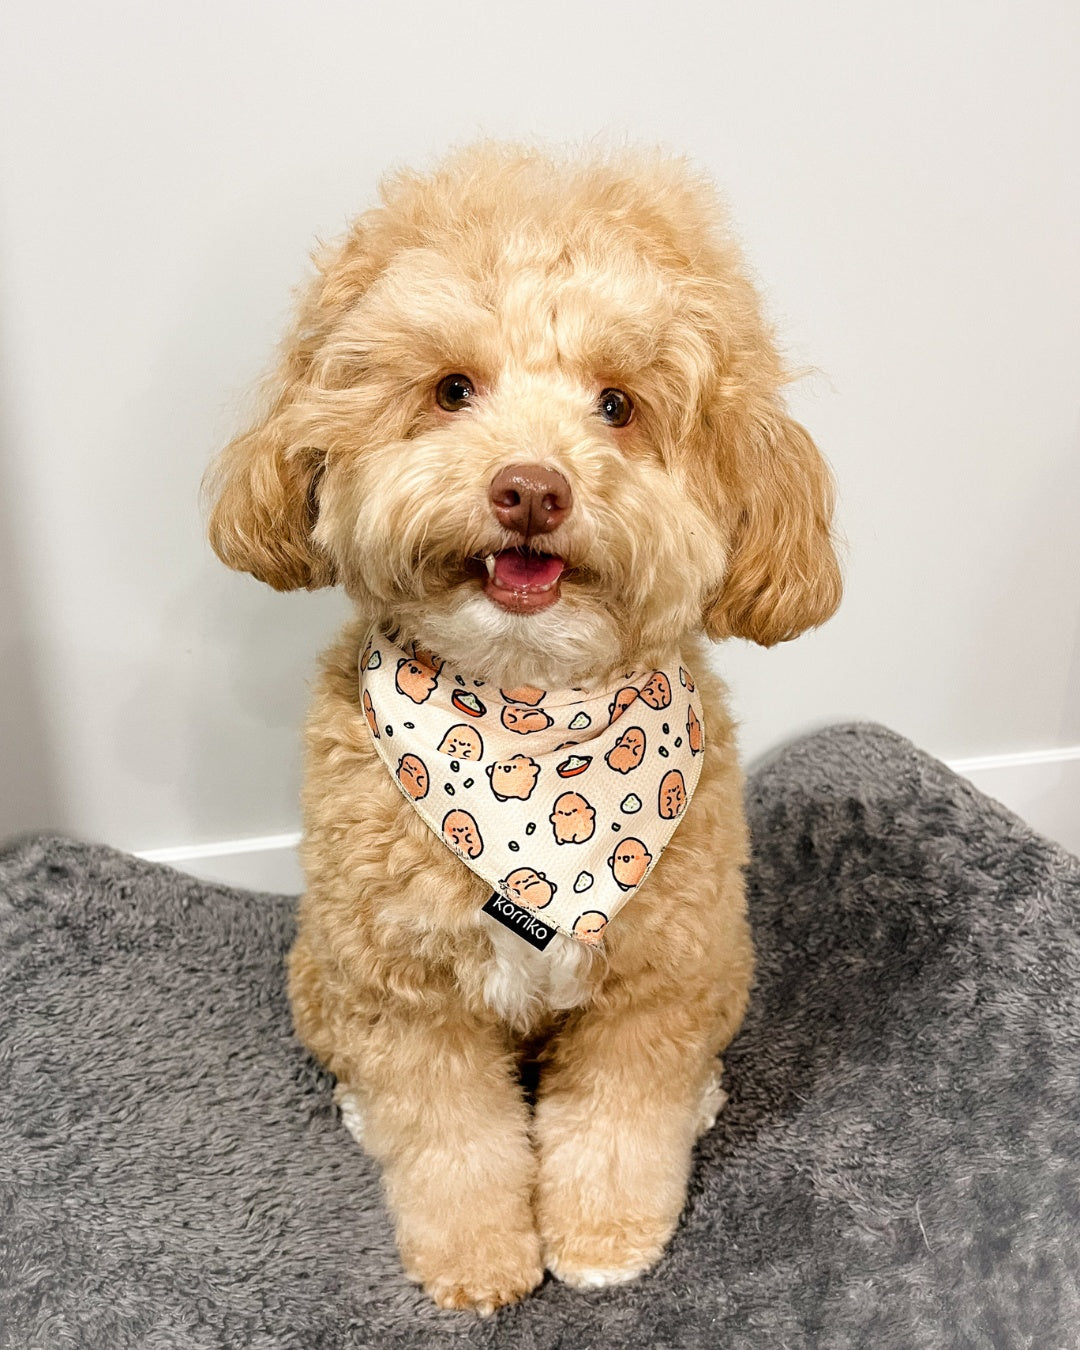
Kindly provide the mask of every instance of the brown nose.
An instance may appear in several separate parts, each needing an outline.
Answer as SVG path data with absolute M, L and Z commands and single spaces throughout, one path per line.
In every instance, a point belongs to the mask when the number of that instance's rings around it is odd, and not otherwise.
M 519 464 L 506 467 L 497 474 L 490 485 L 489 496 L 496 516 L 504 527 L 526 536 L 550 532 L 560 525 L 571 509 L 572 495 L 569 483 L 562 474 L 541 464 Z

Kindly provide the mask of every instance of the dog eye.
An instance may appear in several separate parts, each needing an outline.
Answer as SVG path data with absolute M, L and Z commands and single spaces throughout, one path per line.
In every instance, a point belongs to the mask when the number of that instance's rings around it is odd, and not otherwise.
M 614 427 L 622 427 L 628 424 L 633 414 L 633 403 L 627 394 L 621 390 L 613 388 L 609 388 L 602 391 L 598 399 L 597 410 L 605 422 Z
M 445 376 L 438 384 L 436 390 L 436 399 L 440 407 L 447 411 L 458 411 L 465 407 L 474 397 L 475 391 L 471 381 L 464 374 L 456 373 Z

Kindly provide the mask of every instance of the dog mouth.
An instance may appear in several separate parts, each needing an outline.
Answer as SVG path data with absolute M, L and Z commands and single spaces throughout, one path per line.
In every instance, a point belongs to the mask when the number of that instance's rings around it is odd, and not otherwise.
M 484 594 L 499 607 L 513 614 L 530 614 L 538 612 L 556 603 L 560 597 L 560 583 L 567 565 L 561 556 L 543 553 L 523 548 L 511 548 L 483 556 L 481 560 L 485 573 L 483 586 Z

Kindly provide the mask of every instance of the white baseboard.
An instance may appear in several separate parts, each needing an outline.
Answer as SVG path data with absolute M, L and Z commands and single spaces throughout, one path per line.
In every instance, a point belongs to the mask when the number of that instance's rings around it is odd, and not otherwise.
M 1056 841 L 1073 854 L 1080 855 L 1080 745 L 1047 750 L 956 760 L 950 762 L 950 767 L 970 781 L 983 792 L 999 801 L 1030 824 L 1040 833 Z
M 231 886 L 280 894 L 299 894 L 305 887 L 297 853 L 300 835 L 296 832 L 212 843 L 141 851 L 136 854 L 144 860 L 168 864 L 202 879 Z
M 1067 850 L 1080 855 L 1080 745 L 1060 749 L 952 760 L 948 766 L 1030 823 L 1036 830 L 1062 844 Z M 143 851 L 136 855 L 146 860 L 169 864 L 203 879 L 232 886 L 281 894 L 299 894 L 303 889 L 303 878 L 297 855 L 299 832 L 213 843 Z

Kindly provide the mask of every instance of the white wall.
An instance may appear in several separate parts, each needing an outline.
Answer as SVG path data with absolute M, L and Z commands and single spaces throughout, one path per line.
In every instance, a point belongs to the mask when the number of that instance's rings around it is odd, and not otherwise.
M 379 173 L 480 133 L 574 139 L 602 132 L 689 150 L 723 184 L 792 359 L 818 371 L 793 392 L 793 405 L 829 454 L 840 480 L 849 592 L 840 616 L 819 633 L 776 651 L 721 648 L 750 756 L 803 729 L 837 718 L 878 718 L 944 758 L 1035 751 L 1080 745 L 1080 578 L 1074 540 L 1080 513 L 1080 8 L 1071 3 L 708 3 L 348 3 L 221 0 L 166 4 L 8 0 L 0 11 L 0 353 L 0 552 L 3 702 L 0 834 L 48 825 L 136 849 L 290 832 L 296 825 L 298 732 L 313 655 L 343 613 L 338 596 L 278 596 L 220 567 L 204 543 L 196 493 L 204 464 L 243 418 L 247 390 L 268 359 L 313 238 L 335 234 L 371 197 Z

